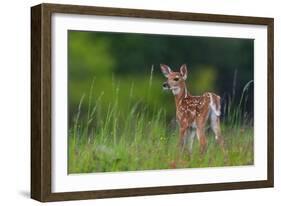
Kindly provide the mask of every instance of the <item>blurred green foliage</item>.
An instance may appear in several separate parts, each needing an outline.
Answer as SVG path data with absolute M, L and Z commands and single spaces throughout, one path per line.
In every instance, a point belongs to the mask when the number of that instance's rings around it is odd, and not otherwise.
M 249 81 L 253 79 L 253 71 L 254 61 L 253 57 L 254 45 L 254 40 L 245 39 L 203 37 L 161 35 L 96 32 L 74 31 L 72 30 L 68 32 L 68 99 L 69 117 L 70 123 L 77 112 L 77 108 L 80 100 L 84 94 L 86 103 L 90 97 L 94 103 L 99 97 L 105 113 L 108 107 L 118 101 L 118 110 L 125 115 L 129 111 L 130 107 L 129 102 L 135 102 L 141 107 L 145 107 L 149 110 L 153 111 L 157 108 L 166 110 L 167 118 L 174 117 L 175 108 L 172 94 L 162 92 L 162 84 L 165 80 L 160 71 L 159 64 L 162 63 L 169 65 L 173 70 L 178 70 L 181 65 L 187 63 L 189 72 L 187 82 L 188 90 L 194 95 L 199 95 L 207 91 L 211 91 L 223 96 L 233 93 L 234 85 L 233 81 L 235 72 L 235 86 L 236 94 L 240 94 L 245 84 Z M 247 113 L 251 114 L 253 109 L 253 92 L 251 89 L 246 107 Z M 81 116 L 85 115 L 87 104 L 81 104 Z M 89 96 L 89 91 L 93 83 L 92 97 Z

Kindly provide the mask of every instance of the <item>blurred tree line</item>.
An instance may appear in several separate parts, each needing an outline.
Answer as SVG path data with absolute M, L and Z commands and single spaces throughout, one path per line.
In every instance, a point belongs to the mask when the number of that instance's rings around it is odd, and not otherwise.
M 89 97 L 89 90 L 93 82 L 93 101 L 95 101 L 103 94 L 102 102 L 105 106 L 115 101 L 116 87 L 119 94 L 120 109 L 125 111 L 128 106 L 128 97 L 132 98 L 132 101 L 139 102 L 149 108 L 162 107 L 166 109 L 168 117 L 174 116 L 174 100 L 171 94 L 162 93 L 162 84 L 165 80 L 160 71 L 159 64 L 162 63 L 169 65 L 173 70 L 178 70 L 182 64 L 186 63 L 188 67 L 187 87 L 191 94 L 196 95 L 200 95 L 204 92 L 209 91 L 215 92 L 226 99 L 227 95 L 236 95 L 237 101 L 238 102 L 244 86 L 248 82 L 254 78 L 254 40 L 248 39 L 204 37 L 164 35 L 136 34 L 120 33 L 73 31 L 68 31 L 68 79 L 69 117 L 72 118 L 77 111 L 78 104 L 83 94 L 85 94 L 85 102 Z M 253 115 L 253 87 L 250 87 L 246 109 L 249 114 Z M 87 104 L 83 104 L 81 108 L 86 107 Z

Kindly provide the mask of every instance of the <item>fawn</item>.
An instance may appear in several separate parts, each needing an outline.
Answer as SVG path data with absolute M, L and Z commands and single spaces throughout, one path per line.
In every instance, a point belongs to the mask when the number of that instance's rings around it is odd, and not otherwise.
M 182 152 L 183 151 L 186 143 L 186 140 L 189 139 L 189 145 L 188 150 L 190 154 L 192 152 L 192 148 L 194 137 L 196 132 L 200 145 L 200 149 L 201 153 L 204 153 L 206 149 L 206 144 L 207 142 L 205 134 L 205 127 L 208 119 L 210 119 L 212 129 L 215 135 L 217 141 L 224 151 L 223 147 L 224 142 L 223 138 L 221 134 L 220 123 L 220 108 L 221 110 L 220 96 L 213 93 L 207 92 L 200 96 L 191 96 L 187 89 L 185 81 L 187 77 L 187 67 L 185 64 L 180 67 L 180 72 L 173 72 L 168 65 L 161 64 L 160 66 L 163 74 L 167 79 L 167 81 L 163 83 L 163 90 L 171 90 L 175 97 L 176 111 L 176 116 L 179 127 L 179 146 Z

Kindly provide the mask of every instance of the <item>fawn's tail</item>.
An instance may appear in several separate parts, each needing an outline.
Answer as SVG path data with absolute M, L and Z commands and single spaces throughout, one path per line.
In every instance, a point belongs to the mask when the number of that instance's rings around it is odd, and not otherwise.
M 216 116 L 220 116 L 221 114 L 221 101 L 219 96 L 215 94 L 211 93 L 209 93 L 210 99 L 210 104 L 211 112 L 215 114 Z

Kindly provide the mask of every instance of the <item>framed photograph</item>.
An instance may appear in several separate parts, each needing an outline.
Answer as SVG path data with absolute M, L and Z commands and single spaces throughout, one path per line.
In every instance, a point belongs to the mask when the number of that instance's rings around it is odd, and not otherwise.
M 160 11 L 49 4 L 41 4 L 31 8 L 31 136 L 31 197 L 42 202 L 68 200 L 196 192 L 273 187 L 274 178 L 273 157 L 274 152 L 273 133 L 273 18 L 268 18 Z

